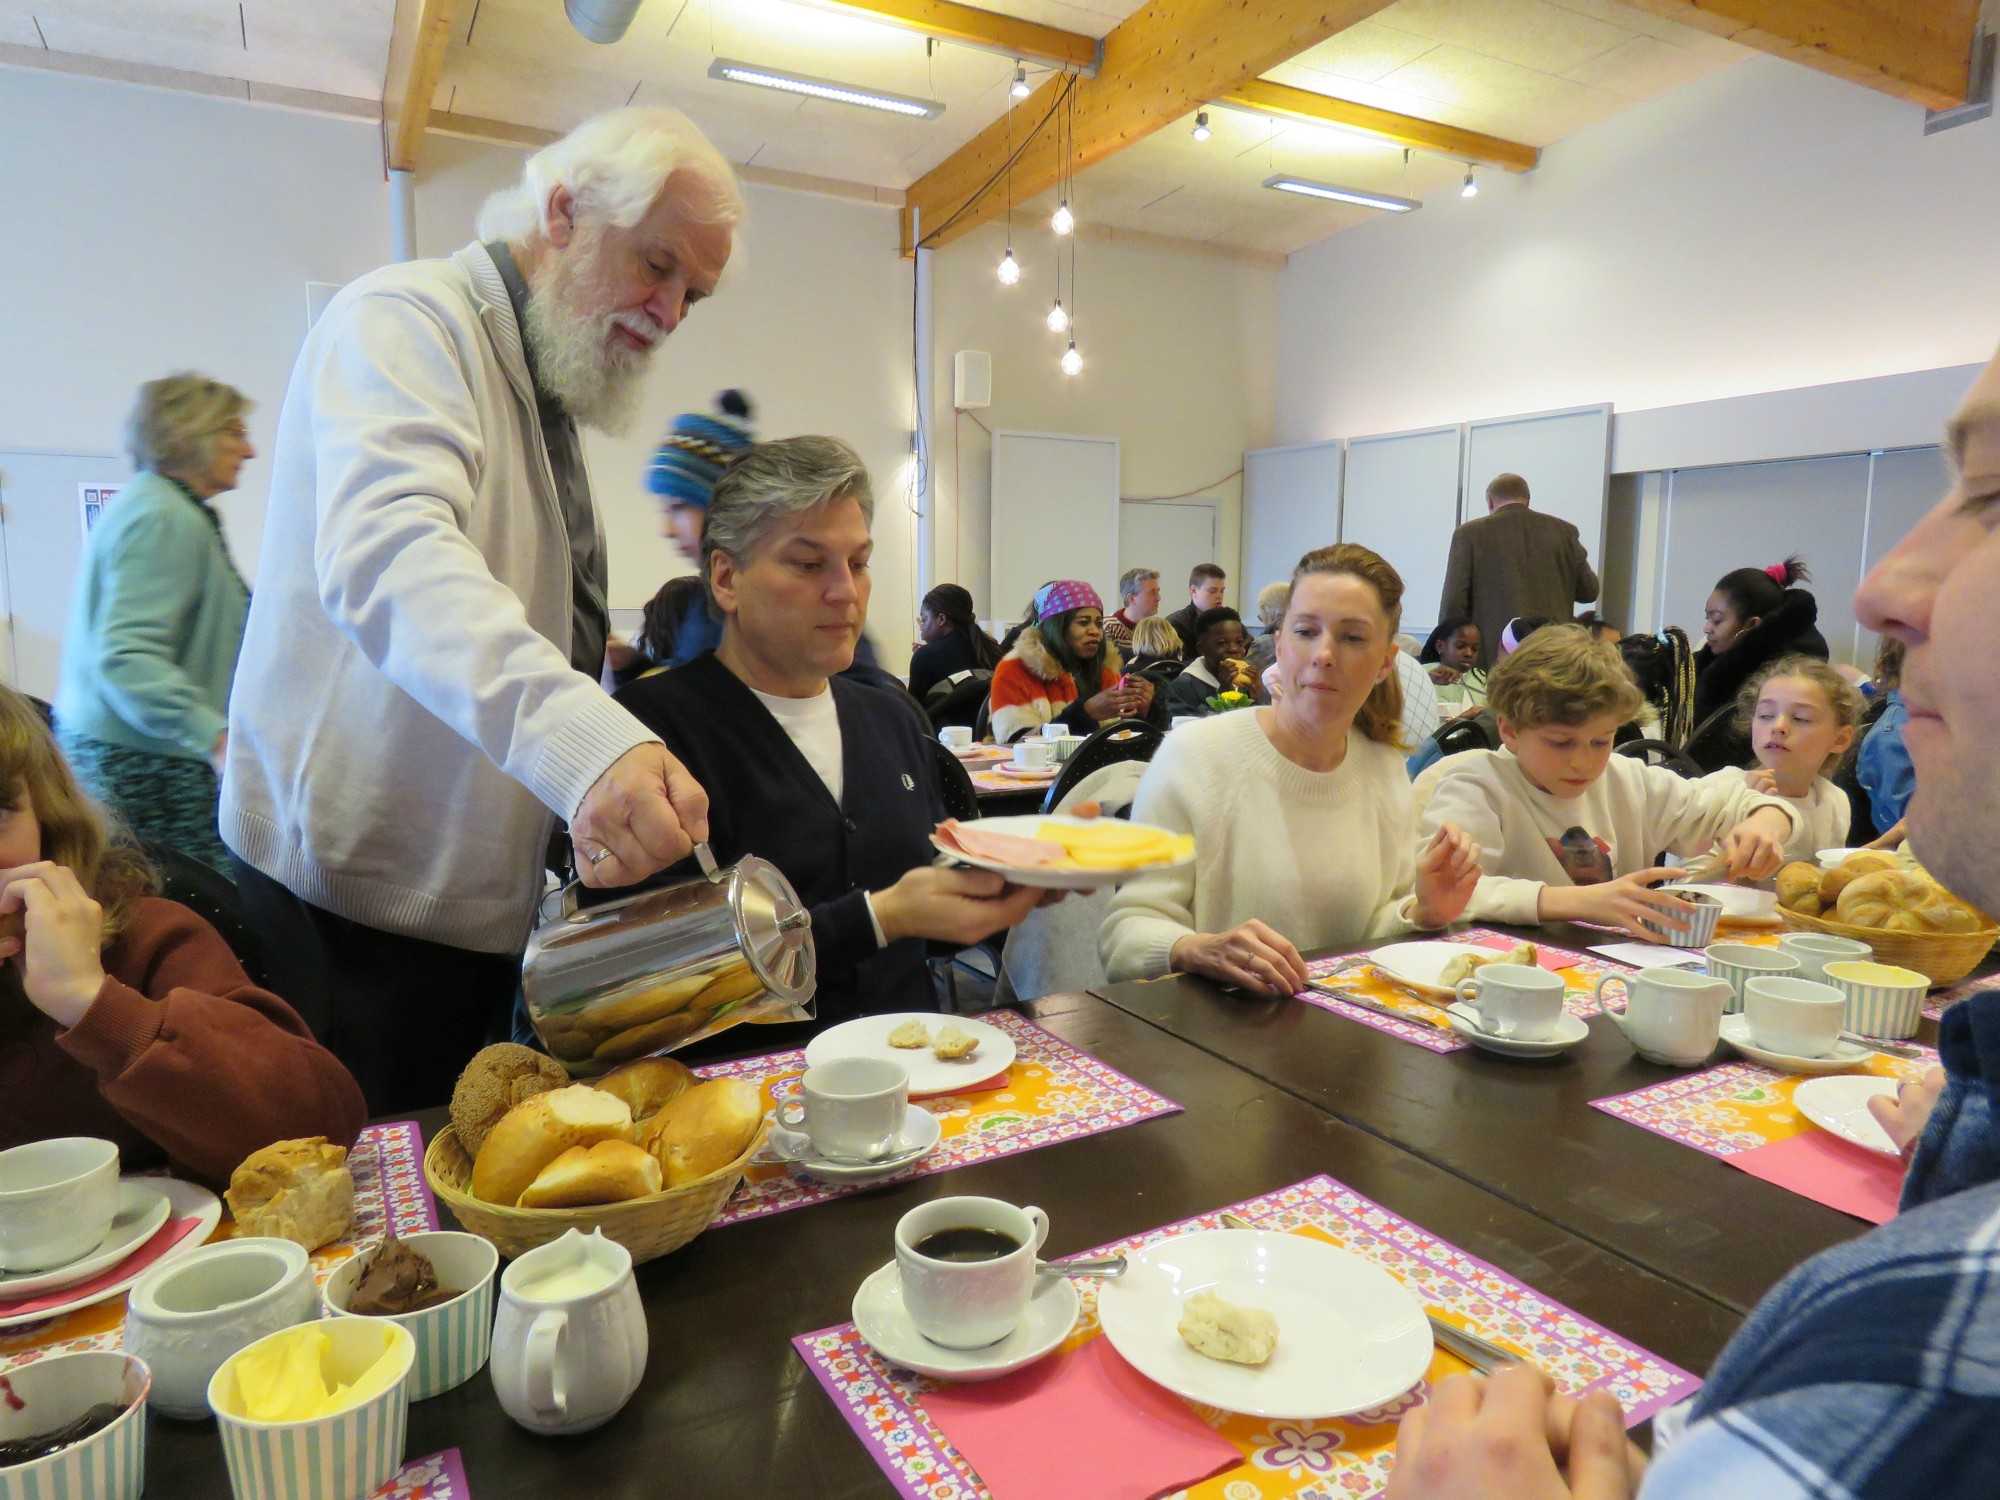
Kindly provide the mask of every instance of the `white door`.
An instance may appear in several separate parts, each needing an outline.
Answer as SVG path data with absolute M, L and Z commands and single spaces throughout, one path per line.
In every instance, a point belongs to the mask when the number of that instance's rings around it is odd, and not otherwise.
M 1120 508 L 1119 573 L 1135 568 L 1150 568 L 1160 573 L 1162 612 L 1170 612 L 1187 604 L 1187 579 L 1195 564 L 1218 561 L 1219 542 L 1217 508 L 1213 503 L 1123 501 Z M 1104 596 L 1108 610 L 1119 608 L 1115 580 Z M 1243 580 L 1230 580 L 1229 596 L 1238 596 Z

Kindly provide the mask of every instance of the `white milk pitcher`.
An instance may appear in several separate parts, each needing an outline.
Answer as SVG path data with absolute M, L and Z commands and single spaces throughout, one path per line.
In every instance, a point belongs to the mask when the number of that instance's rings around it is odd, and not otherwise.
M 619 1412 L 640 1384 L 648 1355 L 647 1327 L 627 1249 L 594 1230 L 588 1237 L 573 1228 L 557 1240 L 520 1256 L 503 1272 L 491 1357 L 491 1377 L 501 1405 L 511 1418 L 530 1431 L 551 1435 L 580 1433 L 601 1426 Z

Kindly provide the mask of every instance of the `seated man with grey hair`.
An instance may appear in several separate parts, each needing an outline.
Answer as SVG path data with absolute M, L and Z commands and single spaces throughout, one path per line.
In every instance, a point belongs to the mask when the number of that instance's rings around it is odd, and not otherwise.
M 1263 586 L 1257 597 L 1257 608 L 1261 627 L 1250 644 L 1248 662 L 1251 669 L 1259 677 L 1274 664 L 1278 630 L 1289 601 L 1291 585 L 1288 581 L 1277 581 Z
M 1134 630 L 1138 623 L 1158 613 L 1161 597 L 1159 574 L 1155 569 L 1134 568 L 1126 571 L 1120 578 L 1121 607 L 1103 621 L 1105 639 L 1116 645 L 1122 654 L 1131 655 Z
M 587 884 L 626 886 L 678 860 L 707 832 L 703 790 L 651 732 L 598 687 L 607 631 L 605 540 L 583 465 L 578 423 L 617 432 L 633 410 L 652 355 L 721 277 L 744 206 L 730 166 L 691 122 L 673 110 L 638 107 L 598 116 L 527 159 L 520 183 L 486 202 L 477 240 L 447 258 L 385 266 L 349 284 L 330 302 L 301 349 L 280 418 L 262 558 L 234 695 L 220 817 L 247 909 L 295 960 L 279 990 L 318 994 L 331 1048 L 355 1071 L 374 1114 L 441 1102 L 472 1051 L 504 1031 L 556 821 L 566 821 Z

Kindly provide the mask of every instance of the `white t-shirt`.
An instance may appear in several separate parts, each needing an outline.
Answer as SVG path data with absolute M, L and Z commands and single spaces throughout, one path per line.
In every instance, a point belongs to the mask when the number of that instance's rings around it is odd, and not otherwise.
M 777 721 L 788 737 L 827 787 L 837 805 L 841 802 L 844 788 L 843 741 L 834 697 L 829 687 L 824 687 L 820 693 L 810 698 L 779 697 L 752 689 L 753 694 Z

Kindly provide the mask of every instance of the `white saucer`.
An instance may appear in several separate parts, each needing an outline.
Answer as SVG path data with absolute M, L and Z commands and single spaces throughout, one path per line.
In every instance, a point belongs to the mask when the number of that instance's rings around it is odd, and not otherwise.
M 1871 1152 L 1894 1158 L 1901 1156 L 1891 1139 L 1867 1108 L 1867 1099 L 1877 1095 L 1894 1096 L 1898 1086 L 1895 1080 L 1874 1075 L 1823 1077 L 1799 1084 L 1792 1095 L 1795 1106 L 1812 1123 Z
M 815 1067 L 842 1057 L 866 1057 L 895 1062 L 908 1073 L 911 1098 L 945 1094 L 990 1081 L 1010 1068 L 1017 1052 L 1013 1037 L 1000 1028 L 971 1017 L 928 1012 L 866 1015 L 823 1031 L 809 1041 L 804 1051 L 807 1067 Z M 934 1034 L 950 1024 L 978 1039 L 978 1047 L 964 1058 L 939 1060 L 929 1047 L 901 1048 L 889 1046 L 888 1037 L 901 1023 L 920 1021 Z
M 73 1299 L 33 1312 L 0 1313 L 0 1329 L 47 1321 L 126 1293 L 144 1272 L 202 1247 L 220 1221 L 223 1206 L 215 1194 L 196 1184 L 163 1176 L 144 1179 L 166 1196 L 170 1218 L 196 1218 L 195 1227 L 150 1264 L 89 1291 L 79 1291 Z
M 1082 1307 L 1078 1293 L 1066 1276 L 1039 1276 L 1025 1316 L 1012 1334 L 996 1343 L 974 1350 L 954 1350 L 935 1344 L 918 1333 L 902 1300 L 898 1267 L 893 1260 L 869 1276 L 858 1289 L 852 1307 L 852 1316 L 864 1341 L 882 1357 L 899 1366 L 938 1379 L 966 1382 L 989 1380 L 1008 1374 L 1055 1351 L 1074 1327 Z
M 774 1127 L 770 1137 L 773 1152 L 788 1159 L 796 1172 L 829 1184 L 853 1185 L 885 1180 L 912 1167 L 935 1148 L 941 1139 L 941 1126 L 935 1116 L 919 1105 L 907 1108 L 904 1123 L 884 1163 L 835 1164 L 815 1157 L 808 1134 Z
M 1821 1057 L 1809 1057 L 1774 1051 L 1755 1045 L 1748 1017 L 1740 1013 L 1724 1016 L 1721 1025 L 1721 1038 L 1747 1058 L 1780 1071 L 1809 1076 L 1843 1072 L 1865 1063 L 1876 1054 L 1870 1049 L 1844 1041 L 1837 1042 L 1832 1054 Z
M 120 1180 L 115 1216 L 105 1238 L 79 1259 L 50 1270 L 28 1273 L 0 1274 L 0 1302 L 67 1287 L 86 1280 L 110 1268 L 144 1244 L 165 1223 L 169 1212 L 169 1200 L 155 1178 L 127 1177 Z
M 1543 1058 L 1555 1056 L 1584 1040 L 1590 1032 L 1585 1020 L 1564 1011 L 1551 1036 L 1537 1042 L 1497 1036 L 1481 1029 L 1472 1018 L 1472 1012 L 1455 1003 L 1445 1010 L 1453 1030 L 1480 1048 L 1501 1055 L 1524 1058 Z

